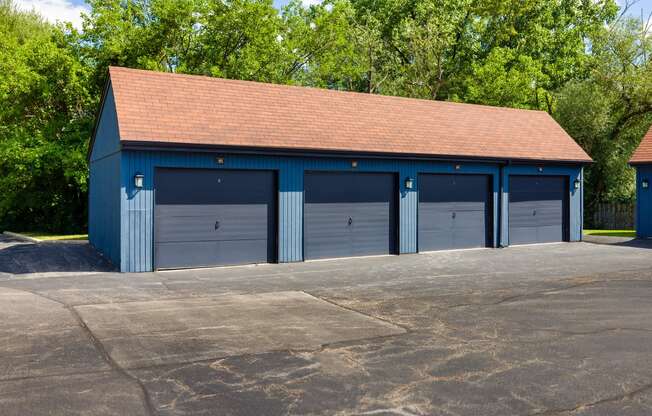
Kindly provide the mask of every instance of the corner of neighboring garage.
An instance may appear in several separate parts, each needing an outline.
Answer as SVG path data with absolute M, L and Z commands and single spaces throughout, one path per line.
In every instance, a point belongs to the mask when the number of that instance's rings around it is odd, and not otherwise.
M 652 163 L 647 164 L 639 164 L 635 165 L 636 173 L 636 205 L 635 226 L 638 238 L 652 238 Z

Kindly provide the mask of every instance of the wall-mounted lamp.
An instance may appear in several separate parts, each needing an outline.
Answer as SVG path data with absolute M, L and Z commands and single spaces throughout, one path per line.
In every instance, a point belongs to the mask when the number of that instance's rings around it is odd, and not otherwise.
M 643 179 L 641 183 L 642 188 L 644 189 L 648 189 L 649 187 L 649 180 L 647 179 Z
M 219 165 L 223 165 L 225 162 L 225 160 L 223 156 L 220 156 L 216 157 L 216 163 Z
M 414 181 L 411 177 L 407 177 L 405 180 L 405 188 L 408 189 L 413 189 L 414 185 Z
M 135 188 L 139 189 L 143 187 L 144 179 L 144 175 L 139 173 L 138 173 L 134 175 L 134 184 Z
M 353 168 L 357 168 L 358 166 L 358 162 L 354 160 L 354 161 L 351 162 L 351 167 Z
M 544 170 L 544 168 L 543 167 L 539 167 L 538 170 L 538 172 L 543 172 Z
M 581 181 L 578 179 L 577 178 L 574 182 L 574 188 L 575 190 L 579 190 L 581 186 Z
M 461 165 L 460 164 L 456 164 L 454 167 L 455 170 L 459 170 L 461 169 Z

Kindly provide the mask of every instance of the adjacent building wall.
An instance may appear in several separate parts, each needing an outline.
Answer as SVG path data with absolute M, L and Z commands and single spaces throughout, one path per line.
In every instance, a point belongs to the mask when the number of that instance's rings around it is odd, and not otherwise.
M 89 242 L 116 265 L 120 265 L 120 231 L 121 215 L 120 205 L 122 200 L 120 191 L 121 185 L 120 179 L 121 159 L 117 120 L 112 89 L 109 84 L 98 122 L 90 158 L 89 203 Z
M 639 165 L 635 167 L 637 172 L 636 187 L 637 202 L 636 205 L 636 224 L 637 236 L 640 238 L 652 238 L 652 188 L 648 187 L 646 190 L 642 186 L 642 181 L 647 179 L 649 184 L 652 185 L 652 165 Z

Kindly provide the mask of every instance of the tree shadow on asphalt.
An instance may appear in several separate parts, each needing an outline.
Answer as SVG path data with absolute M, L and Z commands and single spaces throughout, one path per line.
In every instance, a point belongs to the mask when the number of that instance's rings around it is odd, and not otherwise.
M 115 266 L 98 252 L 86 241 L 66 241 L 34 243 L 27 243 L 14 239 L 3 237 L 0 241 L 0 273 L 11 274 L 45 273 L 58 272 L 107 272 L 116 270 Z

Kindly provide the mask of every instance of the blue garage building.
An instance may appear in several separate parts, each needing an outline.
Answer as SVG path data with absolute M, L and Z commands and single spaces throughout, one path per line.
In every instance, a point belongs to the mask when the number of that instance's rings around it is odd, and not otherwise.
M 583 165 L 592 160 L 546 112 L 393 97 L 154 72 L 111 67 L 90 149 L 89 241 L 124 272 L 268 262 L 294 262 L 312 259 L 422 252 L 426 251 L 582 240 Z
M 630 160 L 630 164 L 636 169 L 636 214 L 635 219 L 637 234 L 637 238 L 652 238 L 652 192 L 650 189 L 650 183 L 652 180 L 652 127 L 650 129 L 642 141 Z

